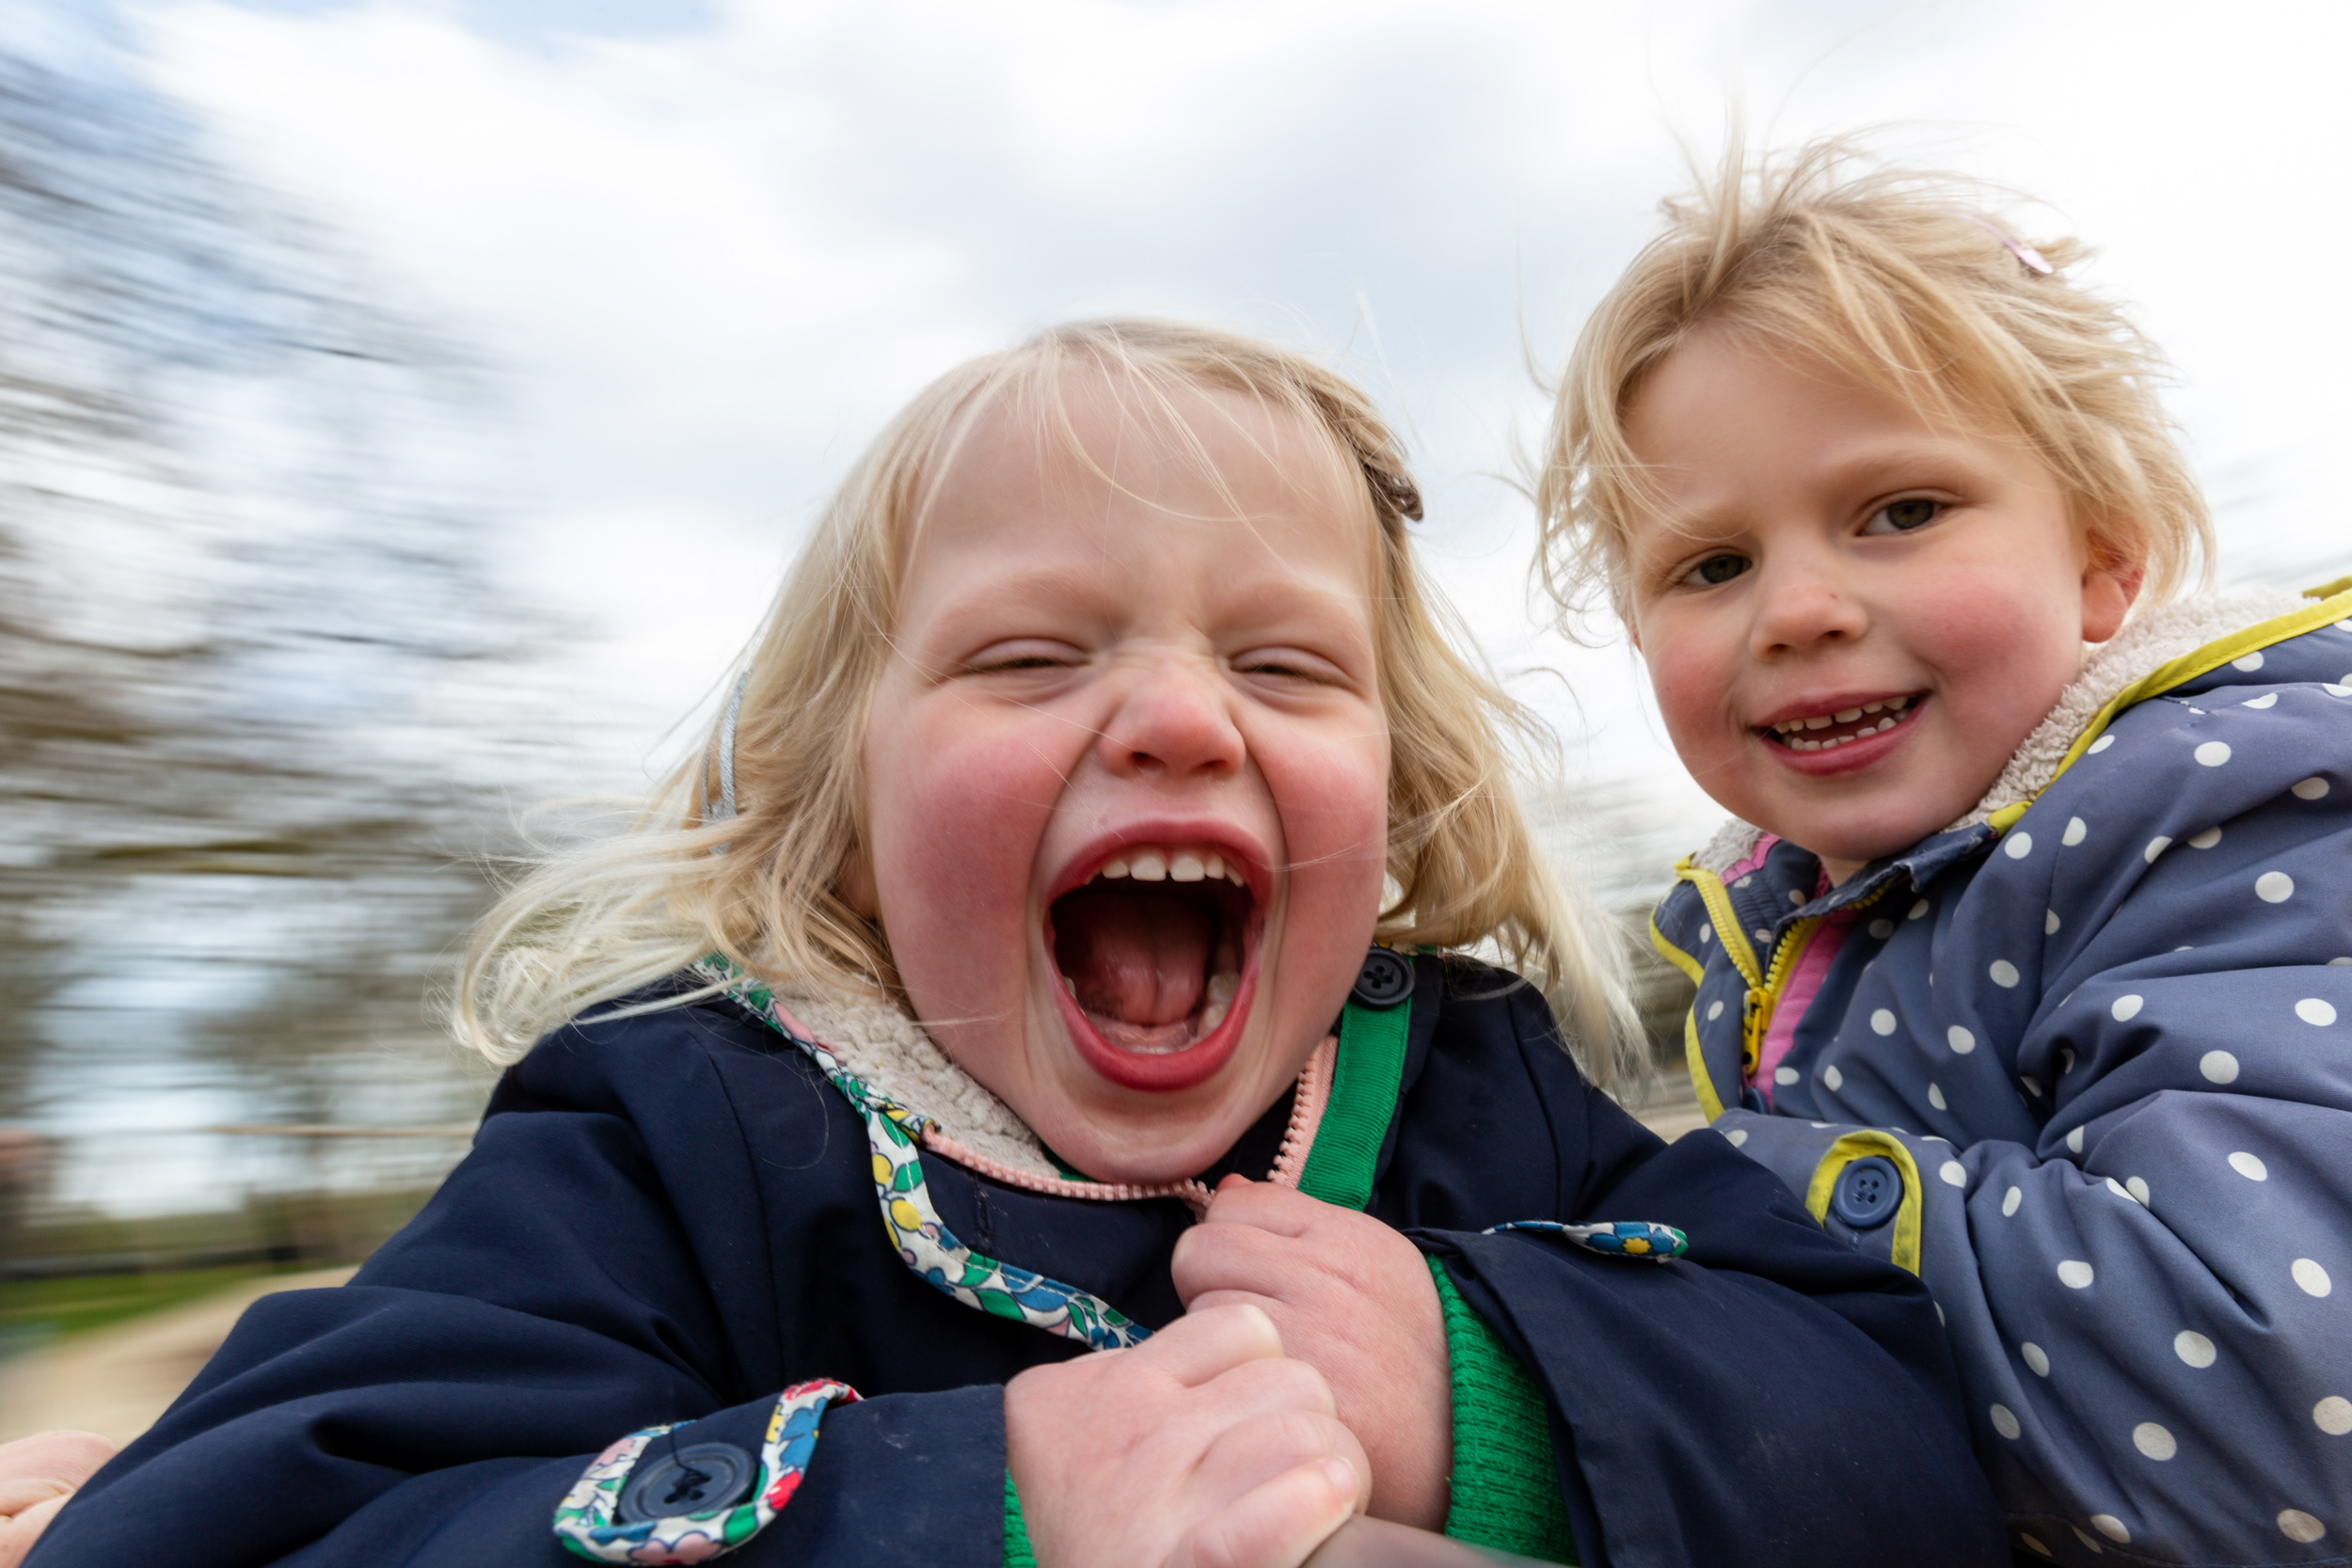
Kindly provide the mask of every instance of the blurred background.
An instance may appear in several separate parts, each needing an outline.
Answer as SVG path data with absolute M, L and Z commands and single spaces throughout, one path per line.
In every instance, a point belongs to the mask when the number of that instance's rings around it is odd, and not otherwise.
M 1873 126 L 1883 149 L 2030 190 L 2024 233 L 2079 232 L 2182 371 L 2174 403 L 2222 520 L 2222 578 L 2301 586 L 2352 569 L 2333 467 L 2352 399 L 2352 316 L 2341 300 L 2348 15 L 2312 5 L 1517 0 L 1443 7 L 1365 0 L 1042 0 L 981 8 L 924 0 L 14 0 L 0 16 L 0 1440 L 62 1420 L 131 1436 L 195 1369 L 245 1299 L 361 1259 L 460 1157 L 489 1081 L 437 1032 L 428 997 L 537 800 L 637 790 L 680 754 L 823 497 L 882 419 L 946 366 L 1060 318 L 1125 310 L 1195 317 L 1308 346 L 1369 385 L 1409 436 L 1429 504 L 1421 543 L 1492 663 L 1559 728 L 1561 756 L 1526 784 L 1556 854 L 1629 923 L 1717 816 L 1666 749 L 1631 655 L 1605 624 L 1566 638 L 1528 589 L 1534 522 L 1514 478 L 1579 321 L 1735 117 L 1765 146 Z M 1645 994 L 1664 1034 L 1679 1001 L 1654 969 Z

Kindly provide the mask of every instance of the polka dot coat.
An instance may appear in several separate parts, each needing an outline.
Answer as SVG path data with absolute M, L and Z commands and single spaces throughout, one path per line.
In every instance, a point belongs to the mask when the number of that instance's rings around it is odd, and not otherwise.
M 2352 593 L 2341 593 L 2175 657 L 2081 730 L 2065 764 L 2029 801 L 1924 841 L 1821 897 L 1816 857 L 1781 841 L 1711 874 L 1689 861 L 1655 920 L 1659 946 L 1699 982 L 1686 1034 L 1696 1088 L 1719 1132 L 1780 1175 L 1836 1235 L 1918 1270 L 1935 1293 L 1964 1384 L 1978 1450 L 2025 1554 L 2071 1562 L 2306 1563 L 2352 1560 Z M 1843 933 L 1792 1032 L 1771 1016 L 1816 933 Z M 1767 1031 L 1789 1042 L 1762 1086 L 1748 1082 Z

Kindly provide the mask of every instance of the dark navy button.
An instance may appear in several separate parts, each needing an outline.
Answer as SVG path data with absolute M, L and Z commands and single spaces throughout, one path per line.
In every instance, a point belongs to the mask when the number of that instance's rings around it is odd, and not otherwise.
M 1871 1229 L 1888 1220 L 1898 1209 L 1903 1196 L 1903 1181 L 1898 1167 L 1889 1160 L 1880 1155 L 1852 1160 L 1838 1175 L 1831 1195 L 1830 1209 L 1837 1218 L 1855 1230 Z
M 1352 991 L 1354 1000 L 1366 1006 L 1384 1009 L 1391 1007 L 1409 998 L 1414 985 L 1413 965 L 1409 959 L 1391 949 L 1375 946 L 1369 950 Z
M 616 1523 L 627 1524 L 710 1512 L 733 1505 L 750 1491 L 757 1471 L 752 1456 L 734 1444 L 712 1441 L 672 1449 L 659 1437 L 640 1459 L 616 1505 Z

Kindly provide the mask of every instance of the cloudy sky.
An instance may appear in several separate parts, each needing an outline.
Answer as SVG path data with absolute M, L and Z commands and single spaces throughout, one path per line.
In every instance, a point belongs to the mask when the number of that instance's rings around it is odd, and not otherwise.
M 1407 431 L 1431 503 L 1423 545 L 1495 660 L 1560 722 L 1576 773 L 1638 781 L 1662 802 L 1697 799 L 1662 743 L 1624 649 L 1577 650 L 1551 632 L 1529 594 L 1530 512 L 1500 475 L 1545 406 L 1526 366 L 1558 364 L 1581 318 L 1683 180 L 1683 146 L 1711 151 L 1733 107 L 1761 143 L 1887 124 L 1886 145 L 2024 187 L 2050 204 L 2028 231 L 2069 227 L 2103 247 L 2097 278 L 2132 301 L 2183 371 L 2176 404 L 2225 521 L 2224 576 L 2299 582 L 2343 570 L 2352 544 L 2332 487 L 2352 325 L 2343 293 L 2345 10 L 2309 5 L 1491 0 L 1444 6 L 1380 0 L 1027 0 L 984 7 L 936 0 L 157 0 L 116 11 L 155 80 L 215 128 L 233 158 L 339 221 L 394 287 L 500 365 L 507 422 L 496 435 L 514 507 L 495 547 L 512 582 L 592 626 L 596 640 L 564 665 L 558 703 L 622 720 L 594 733 L 595 771 L 634 769 L 723 676 L 823 494 L 887 414 L 946 365 L 1061 317 L 1124 310 L 1198 317 L 1326 351 L 1371 387 Z

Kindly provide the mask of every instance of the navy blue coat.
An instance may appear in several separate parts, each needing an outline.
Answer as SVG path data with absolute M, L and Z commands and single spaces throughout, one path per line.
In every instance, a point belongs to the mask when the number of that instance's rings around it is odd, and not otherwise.
M 780 1387 L 819 1376 L 845 1380 L 867 1397 L 827 1411 L 804 1483 L 779 1519 L 732 1560 L 754 1564 L 904 1562 L 993 1568 L 1000 1561 L 1005 1455 L 1000 1386 L 1025 1368 L 1085 1353 L 1081 1344 L 960 1305 L 902 1267 L 878 1217 L 863 1124 L 803 1053 L 723 1000 L 558 1031 L 505 1076 L 468 1158 L 422 1213 L 342 1289 L 281 1293 L 258 1302 L 182 1400 L 64 1509 L 30 1559 L 30 1568 L 221 1568 L 570 1563 L 549 1528 L 556 1504 L 601 1448 L 629 1432 L 674 1419 L 753 1449 Z M 1828 1238 L 1771 1174 L 1713 1136 L 1663 1144 L 1581 1079 L 1534 991 L 1466 961 L 1421 958 L 1405 1072 L 1368 1210 L 1442 1259 L 1461 1293 L 1533 1372 L 1549 1402 L 1566 1513 L 1585 1564 L 1985 1564 L 2006 1560 L 1998 1515 L 1970 1451 L 1951 1363 L 1929 1297 L 1912 1275 Z M 1180 1315 L 1168 1261 L 1191 1215 L 1173 1198 L 1091 1204 L 996 1184 L 934 1157 L 924 1167 L 941 1218 L 976 1247 L 1094 1292 L 1148 1326 Z M 1600 1257 L 1548 1236 L 1485 1229 L 1506 1220 L 1661 1221 L 1688 1232 L 1689 1258 L 1665 1264 Z M 1278 1102 L 1223 1167 L 1263 1175 L 1288 1115 Z

